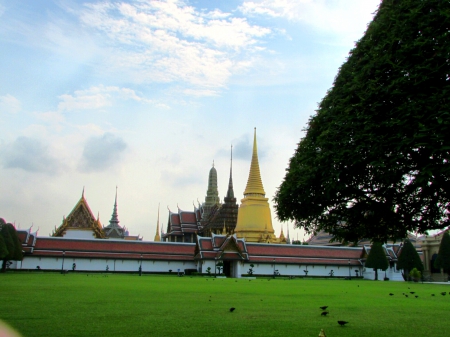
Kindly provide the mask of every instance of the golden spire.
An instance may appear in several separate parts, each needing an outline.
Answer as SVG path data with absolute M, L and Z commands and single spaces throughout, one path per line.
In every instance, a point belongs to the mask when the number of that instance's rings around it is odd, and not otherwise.
M 226 231 L 225 220 L 224 221 L 224 227 L 223 228 L 222 235 L 226 235 Z
M 244 192 L 244 196 L 250 194 L 254 195 L 256 194 L 260 195 L 265 196 L 265 192 L 263 186 L 260 171 L 258 157 L 257 149 L 256 132 L 256 127 L 254 130 L 254 134 L 253 151 L 251 165 L 248 179 L 245 191 Z
M 160 204 L 158 204 L 158 211 L 157 224 L 156 235 L 155 233 L 154 241 L 158 242 L 161 241 L 159 226 L 159 222 L 160 222 L 159 218 L 159 214 Z

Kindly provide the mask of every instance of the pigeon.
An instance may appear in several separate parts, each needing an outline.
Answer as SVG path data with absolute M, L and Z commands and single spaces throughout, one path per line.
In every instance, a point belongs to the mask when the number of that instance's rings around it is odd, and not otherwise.
M 350 322 L 344 321 L 340 321 L 342 320 L 338 321 L 338 323 L 340 326 L 344 326 Z
M 415 298 L 418 298 L 420 296 L 416 295 L 415 294 Z
M 410 292 L 410 294 L 415 294 L 415 292 Z
M 409 296 L 405 294 L 405 297 L 407 297 Z
M 329 307 L 327 306 L 324 306 L 320 307 L 320 309 L 325 310 Z
M 435 296 L 435 294 L 431 294 L 431 296 Z
M 330 313 L 327 311 L 325 311 L 321 313 L 321 316 L 325 316 Z
M 236 309 L 233 307 L 228 310 L 231 312 L 232 312 Z
M 389 296 L 393 296 L 394 294 L 393 293 L 389 293 Z
M 441 292 L 441 295 L 444 296 L 446 295 L 446 292 Z

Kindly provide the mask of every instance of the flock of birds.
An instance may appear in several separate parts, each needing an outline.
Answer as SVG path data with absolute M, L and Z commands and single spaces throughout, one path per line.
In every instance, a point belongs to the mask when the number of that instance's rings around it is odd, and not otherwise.
M 410 296 L 408 295 L 412 295 L 416 298 L 419 298 L 419 295 L 416 295 L 416 292 L 412 291 L 409 291 L 409 294 L 404 292 L 401 294 L 403 295 L 407 298 Z M 440 294 L 443 296 L 445 296 L 447 293 L 447 292 L 441 292 Z M 393 293 L 389 293 L 389 296 L 394 296 L 394 294 Z M 433 293 L 430 295 L 433 297 L 436 295 Z M 448 293 L 450 296 L 450 292 L 448 292 Z M 410 289 L 409 286 L 408 289 Z
M 328 308 L 328 306 L 320 306 L 322 307 L 318 307 L 322 310 L 321 315 L 322 316 L 326 317 L 329 313 Z M 339 320 L 336 322 L 342 327 L 343 327 L 350 322 L 347 321 Z M 409 294 L 414 295 L 416 299 L 417 298 L 420 297 L 413 291 L 409 291 Z M 235 311 L 236 309 L 235 307 L 231 307 L 229 310 L 231 313 Z M 402 293 L 405 297 L 409 297 L 410 296 L 406 293 L 404 292 Z M 444 292 L 439 293 L 443 296 L 445 296 L 447 293 L 445 292 Z M 393 293 L 389 293 L 389 296 L 394 296 L 394 294 Z M 434 292 L 433 294 L 432 292 L 431 296 L 435 296 Z M 211 295 L 209 300 L 210 302 L 211 300 Z M 450 294 L 450 292 L 448 292 L 449 296 Z M 408 289 L 410 289 L 409 286 Z
M 322 310 L 321 316 L 322 316 L 326 317 L 329 313 L 329 311 L 327 311 L 328 306 L 320 306 L 322 307 L 318 307 Z M 344 326 L 349 323 L 348 321 L 338 320 L 337 322 L 340 326 Z

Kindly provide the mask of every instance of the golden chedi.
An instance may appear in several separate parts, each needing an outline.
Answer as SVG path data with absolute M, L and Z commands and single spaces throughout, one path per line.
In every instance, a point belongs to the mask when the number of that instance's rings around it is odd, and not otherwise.
M 236 228 L 235 232 L 238 238 L 244 238 L 248 242 L 254 242 L 277 243 L 278 241 L 274 234 L 272 223 L 271 213 L 268 201 L 266 197 L 261 178 L 258 158 L 256 136 L 256 127 L 254 133 L 253 151 L 251 165 L 248 179 L 244 195 L 239 208 Z

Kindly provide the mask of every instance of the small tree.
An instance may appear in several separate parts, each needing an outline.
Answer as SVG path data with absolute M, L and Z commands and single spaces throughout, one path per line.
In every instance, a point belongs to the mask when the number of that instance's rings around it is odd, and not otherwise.
M 380 269 L 384 271 L 388 268 L 389 264 L 384 250 L 381 242 L 374 242 L 372 245 L 371 249 L 366 261 L 365 266 L 369 268 L 373 268 L 375 272 L 375 280 L 378 280 L 378 269 Z
M 437 268 L 441 268 L 446 272 L 449 274 L 449 279 L 450 277 L 450 236 L 448 231 L 446 231 L 443 235 L 440 245 L 438 255 L 435 261 L 434 266 Z
M 209 267 L 206 269 L 206 273 L 209 275 L 211 275 L 211 267 Z
M 253 272 L 254 264 L 250 264 L 250 267 L 252 268 L 249 268 L 248 273 L 249 276 L 252 276 L 253 274 Z
M 22 246 L 20 241 L 18 238 L 16 230 L 12 224 L 8 223 L 9 224 L 1 224 L 1 228 L 0 233 L 4 241 L 7 252 L 8 252 L 3 258 L 2 272 L 6 271 L 7 262 L 10 260 L 15 260 L 17 261 L 22 260 L 23 256 L 22 251 Z
M 410 272 L 410 275 L 413 280 L 417 282 L 417 281 L 421 279 L 422 274 L 421 273 L 417 268 L 413 268 Z
M 397 264 L 397 268 L 403 270 L 403 276 L 405 280 L 409 280 L 409 272 L 414 268 L 422 272 L 424 269 L 423 264 L 415 248 L 409 239 L 405 239 Z

